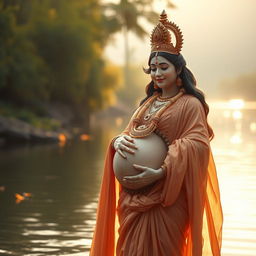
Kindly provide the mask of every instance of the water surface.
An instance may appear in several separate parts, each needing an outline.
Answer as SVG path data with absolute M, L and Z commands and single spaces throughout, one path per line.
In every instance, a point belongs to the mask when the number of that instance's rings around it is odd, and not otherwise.
M 121 128 L 115 127 L 113 120 L 111 124 L 107 126 L 102 124 L 97 128 L 93 130 L 92 139 L 88 141 L 73 141 L 63 146 L 57 145 L 48 145 L 26 146 L 6 149 L 0 151 L 0 255 L 88 255 L 94 226 L 100 182 L 107 143 Z M 212 143 L 212 147 L 218 172 L 224 216 L 222 255 L 227 256 L 256 256 L 256 130 L 256 109 L 227 109 L 218 107 L 212 110 L 210 120 L 216 135 Z M 15 193 L 21 194 L 24 192 L 31 193 L 31 197 L 18 203 L 15 202 Z M 119 118 L 116 123 L 121 123 Z

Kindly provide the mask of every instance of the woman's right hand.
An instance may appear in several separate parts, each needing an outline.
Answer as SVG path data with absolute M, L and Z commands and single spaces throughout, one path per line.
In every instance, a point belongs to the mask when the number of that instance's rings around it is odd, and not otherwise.
M 122 157 L 126 159 L 127 157 L 126 155 L 123 151 L 133 154 L 135 153 L 134 149 L 138 149 L 137 148 L 134 142 L 134 139 L 128 135 L 120 135 L 114 142 L 114 148 Z

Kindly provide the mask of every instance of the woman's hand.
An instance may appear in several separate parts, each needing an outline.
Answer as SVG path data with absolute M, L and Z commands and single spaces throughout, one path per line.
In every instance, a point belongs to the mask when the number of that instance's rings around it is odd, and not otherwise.
M 134 139 L 128 135 L 122 135 L 116 139 L 114 143 L 114 147 L 115 149 L 122 157 L 126 159 L 127 158 L 124 152 L 122 151 L 125 151 L 129 153 L 133 154 L 136 152 L 132 149 L 137 149 L 136 145 L 134 143 Z
M 138 189 L 148 185 L 164 177 L 165 174 L 163 168 L 155 169 L 141 165 L 133 164 L 134 168 L 135 168 L 141 172 L 140 174 L 132 176 L 125 176 L 123 179 L 123 183 L 129 185 L 129 188 L 134 189 Z

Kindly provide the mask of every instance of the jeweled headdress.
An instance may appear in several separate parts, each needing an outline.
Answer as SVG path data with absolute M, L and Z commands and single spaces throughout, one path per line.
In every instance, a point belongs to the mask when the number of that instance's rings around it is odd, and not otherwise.
M 164 10 L 160 16 L 159 21 L 159 22 L 155 28 L 153 30 L 151 36 L 151 52 L 157 52 L 161 51 L 166 52 L 173 54 L 179 54 L 181 50 L 183 42 L 183 37 L 182 33 L 179 28 L 175 23 L 171 22 L 167 19 L 167 15 Z M 172 34 L 168 31 L 170 30 L 174 33 L 176 40 L 176 45 L 174 46 L 172 42 L 171 35 Z

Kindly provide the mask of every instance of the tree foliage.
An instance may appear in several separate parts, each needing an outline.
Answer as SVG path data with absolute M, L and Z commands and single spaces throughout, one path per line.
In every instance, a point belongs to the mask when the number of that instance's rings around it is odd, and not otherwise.
M 114 28 L 113 33 L 116 30 L 122 30 L 124 37 L 124 50 L 125 60 L 123 73 L 124 79 L 124 86 L 118 94 L 120 99 L 128 104 L 133 106 L 136 100 L 133 93 L 136 89 L 137 86 L 139 86 L 137 77 L 135 80 L 133 73 L 139 70 L 135 68 L 130 66 L 130 61 L 129 54 L 130 56 L 129 41 L 128 32 L 131 32 L 141 39 L 143 39 L 148 33 L 140 23 L 141 19 L 143 19 L 150 23 L 157 23 L 160 14 L 154 11 L 153 6 L 154 0 L 120 0 L 115 3 L 110 3 L 106 4 L 103 8 L 106 16 L 111 23 L 116 25 L 111 27 Z M 171 0 L 166 0 L 167 7 L 172 8 L 176 7 Z
M 1 26 L 0 39 L 0 96 L 3 99 L 7 99 L 19 103 L 31 101 L 36 97 L 43 99 L 47 99 L 48 93 L 45 87 L 47 82 L 46 71 L 45 66 L 42 59 L 35 54 L 35 48 L 32 42 L 27 39 L 26 31 L 23 27 L 19 27 L 15 22 L 14 8 L 9 7 L 4 9 L 0 13 L 0 22 Z M 36 80 L 36 86 L 34 85 Z
M 74 1 L 48 0 L 41 1 L 37 0 L 7 0 L 0 0 L 0 23 L 1 27 L 0 36 L 0 100 L 9 101 L 19 105 L 32 105 L 42 101 L 59 101 L 68 104 L 78 112 L 85 109 L 81 115 L 103 107 L 111 100 L 110 96 L 117 85 L 115 75 L 106 69 L 106 64 L 102 56 L 102 51 L 108 40 L 109 34 L 104 23 L 106 19 L 97 0 L 89 0 L 85 1 L 79 0 Z

